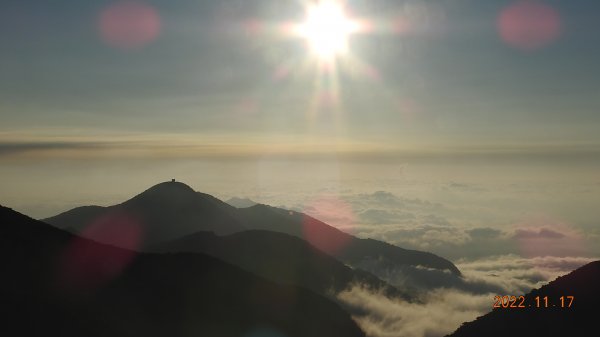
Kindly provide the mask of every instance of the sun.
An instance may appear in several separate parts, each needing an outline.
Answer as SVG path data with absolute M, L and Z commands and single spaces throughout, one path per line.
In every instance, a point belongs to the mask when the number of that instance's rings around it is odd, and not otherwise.
M 321 60 L 332 60 L 348 51 L 348 40 L 350 35 L 358 30 L 358 25 L 353 21 L 348 18 L 341 3 L 337 1 L 329 0 L 320 1 L 307 8 L 307 14 L 306 21 L 297 27 L 297 33 L 306 39 L 309 46 L 313 53 Z

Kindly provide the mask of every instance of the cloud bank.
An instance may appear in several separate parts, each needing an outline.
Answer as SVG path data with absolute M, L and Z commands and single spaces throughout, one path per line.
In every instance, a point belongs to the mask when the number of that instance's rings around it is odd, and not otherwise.
M 338 299 L 347 306 L 363 309 L 367 313 L 363 315 L 355 315 L 355 319 L 368 336 L 375 337 L 426 337 L 443 336 L 453 331 L 463 322 L 472 320 L 478 316 L 488 311 L 491 306 L 490 295 L 473 295 L 455 290 L 441 290 L 432 291 L 422 298 L 423 303 L 411 303 L 389 299 L 380 294 L 370 292 L 360 287 L 355 287 L 338 295 Z
M 461 261 L 457 264 L 465 276 L 462 284 L 449 285 L 426 292 L 420 292 L 418 299 L 412 302 L 395 299 L 390 299 L 379 293 L 373 292 L 361 286 L 356 286 L 337 295 L 338 299 L 357 313 L 353 316 L 369 337 L 390 337 L 394 336 L 413 337 L 441 337 L 454 331 L 464 322 L 470 321 L 492 310 L 494 295 L 517 295 L 524 294 L 595 259 L 590 258 L 576 257 L 547 257 L 525 258 L 514 255 L 504 255 L 468 261 Z

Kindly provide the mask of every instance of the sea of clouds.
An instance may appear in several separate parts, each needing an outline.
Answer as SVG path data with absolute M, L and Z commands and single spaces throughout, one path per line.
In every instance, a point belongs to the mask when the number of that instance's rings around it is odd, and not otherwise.
M 473 320 L 491 311 L 495 295 L 522 295 L 600 257 L 600 233 L 592 220 L 595 216 L 589 202 L 598 196 L 598 186 L 514 184 L 497 185 L 449 182 L 432 184 L 405 184 L 403 189 L 366 191 L 349 188 L 322 187 L 317 195 L 297 195 L 279 203 L 277 196 L 264 194 L 253 196 L 266 203 L 304 212 L 359 237 L 378 239 L 406 248 L 433 252 L 454 262 L 464 275 L 459 279 L 446 272 L 410 267 L 382 272 L 378 270 L 377 261 L 365 261 L 356 267 L 373 272 L 400 288 L 421 289 L 416 301 L 392 299 L 359 285 L 338 294 L 338 299 L 349 307 L 356 309 L 355 319 L 369 336 L 378 337 L 396 336 L 423 337 L 443 336 L 456 330 L 462 323 Z

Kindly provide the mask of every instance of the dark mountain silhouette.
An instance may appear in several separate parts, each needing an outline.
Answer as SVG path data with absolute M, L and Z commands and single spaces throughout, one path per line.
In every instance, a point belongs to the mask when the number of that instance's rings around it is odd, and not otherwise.
M 200 232 L 153 247 L 151 251 L 162 252 L 198 252 L 213 256 L 276 282 L 281 283 L 301 286 L 331 297 L 341 291 L 348 289 L 353 285 L 358 285 L 382 292 L 388 296 L 410 299 L 408 295 L 402 294 L 396 289 L 368 272 L 353 269 L 315 248 L 303 240 L 286 234 L 268 231 L 252 230 L 225 236 L 217 236 L 211 232 Z
M 306 289 L 273 283 L 214 258 L 201 254 L 158 254 L 138 253 L 94 242 L 68 233 L 27 217 L 0 205 L 0 254 L 3 275 L 0 279 L 1 315 L 0 336 L 45 336 L 49 334 L 60 336 L 316 336 L 365 336 L 350 316 L 334 303 Z
M 431 253 L 404 249 L 376 240 L 356 238 L 305 214 L 259 204 L 248 208 L 236 208 L 206 194 L 195 192 L 187 185 L 177 182 L 165 182 L 157 185 L 121 204 L 113 206 L 100 208 L 96 206 L 82 207 L 42 220 L 60 228 L 67 229 L 102 242 L 106 241 L 88 234 L 84 229 L 109 217 L 135 217 L 140 225 L 144 234 L 144 247 L 163 242 L 200 231 L 211 231 L 218 235 L 224 235 L 251 229 L 275 231 L 299 237 L 321 250 L 352 266 L 359 266 L 363 269 L 375 264 L 369 271 L 380 277 L 391 270 L 405 266 L 420 267 L 449 271 L 456 276 L 460 276 L 460 271 L 449 261 Z
M 118 215 L 138 218 L 139 223 L 143 225 L 144 243 L 151 244 L 160 242 L 196 232 L 200 230 L 211 231 L 217 234 L 229 234 L 241 231 L 246 229 L 237 213 L 237 209 L 207 194 L 196 192 L 184 183 L 170 181 L 156 185 L 131 199 L 120 204 L 108 207 L 92 206 L 79 207 L 42 221 L 79 234 L 83 229 L 106 216 Z
M 391 269 L 395 267 L 405 265 L 416 266 L 449 271 L 458 276 L 460 272 L 456 266 L 449 261 L 431 253 L 404 249 L 378 240 L 357 238 L 314 218 L 302 213 L 260 204 L 249 208 L 239 209 L 241 216 L 245 221 L 244 225 L 249 228 L 282 232 L 302 238 L 308 241 L 316 247 L 336 257 L 350 265 L 362 265 L 365 260 L 376 260 L 380 269 Z
M 583 336 L 598 335 L 598 320 L 600 297 L 600 260 L 588 264 L 564 276 L 560 277 L 539 289 L 534 290 L 525 296 L 525 308 L 504 308 L 496 309 L 472 322 L 465 323 L 450 337 L 484 336 L 497 337 L 514 336 L 542 336 L 546 337 Z M 574 296 L 574 300 L 570 308 L 561 308 L 561 297 Z M 548 308 L 545 308 L 544 297 L 548 297 Z M 536 297 L 540 297 L 540 308 L 537 307 Z M 570 299 L 564 298 L 564 306 L 568 305 Z
M 245 208 L 253 206 L 258 204 L 259 203 L 253 201 L 253 200 L 246 198 L 232 197 L 226 201 L 226 203 L 233 206 L 237 208 Z

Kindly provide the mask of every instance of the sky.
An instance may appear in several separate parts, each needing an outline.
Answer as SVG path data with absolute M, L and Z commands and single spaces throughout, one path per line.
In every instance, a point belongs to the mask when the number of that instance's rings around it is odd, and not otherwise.
M 284 33 L 286 23 L 303 21 L 304 7 L 303 1 L 148 1 L 135 3 L 141 27 L 128 38 L 111 31 L 110 13 L 124 9 L 120 1 L 72 1 L 63 0 L 46 5 L 35 1 L 2 1 L 1 66 L 2 155 L 13 155 L 33 150 L 64 152 L 88 152 L 104 148 L 136 153 L 160 143 L 173 146 L 195 145 L 180 156 L 208 156 L 215 152 L 228 156 L 261 156 L 265 151 L 313 153 L 316 144 L 325 143 L 324 153 L 376 153 L 393 157 L 412 154 L 470 152 L 519 156 L 542 153 L 550 158 L 565 155 L 588 158 L 597 152 L 600 94 L 597 61 L 599 54 L 596 13 L 600 5 L 592 1 L 535 1 L 534 14 L 546 21 L 512 39 L 509 26 L 518 26 L 518 8 L 512 15 L 516 23 L 503 24 L 502 15 L 520 2 L 459 0 L 437 1 L 347 1 L 349 14 L 372 25 L 371 31 L 352 35 L 349 56 L 341 59 L 334 75 L 320 74 L 302 40 Z M 331 102 L 334 90 L 340 103 Z
M 471 0 L 345 1 L 345 15 L 361 24 L 361 30 L 349 36 L 348 51 L 326 64 L 310 51 L 306 40 L 289 32 L 307 17 L 307 1 L 60 1 L 47 4 L 34 1 L 3 1 L 0 8 L 0 152 L 1 201 L 40 218 L 83 202 L 109 203 L 134 194 L 154 183 L 174 177 L 219 196 L 277 194 L 311 193 L 310 180 L 367 193 L 385 190 L 400 194 L 405 183 L 422 184 L 416 189 L 439 202 L 449 198 L 429 185 L 472 184 L 536 185 L 541 196 L 544 188 L 590 190 L 589 195 L 568 196 L 538 209 L 555 209 L 557 203 L 583 219 L 581 226 L 594 227 L 598 216 L 593 208 L 580 209 L 581 203 L 598 200 L 600 152 L 600 127 L 599 24 L 595 15 L 600 6 L 594 1 L 477 1 Z M 288 201 L 263 195 L 263 199 L 282 204 Z M 511 192 L 515 204 L 522 204 L 516 189 Z M 394 178 L 394 184 L 377 183 Z
M 289 0 L 51 1 L 5 0 L 0 7 L 0 204 L 41 219 L 83 204 L 112 205 L 123 201 L 159 182 L 173 178 L 224 200 L 236 196 L 305 212 L 360 237 L 372 237 L 407 248 L 431 251 L 455 262 L 471 282 L 484 281 L 514 292 L 533 288 L 600 256 L 600 96 L 600 5 L 599 1 L 478 0 L 347 0 L 344 13 L 360 28 L 348 36 L 347 50 L 326 60 L 316 54 L 307 40 L 294 30 L 306 20 L 309 1 Z M 355 288 L 339 299 L 367 308 L 374 314 L 360 324 L 375 336 L 394 335 L 400 328 L 407 336 L 444 335 L 469 318 L 486 312 L 488 295 L 447 292 L 420 306 L 404 306 Z M 431 326 L 431 320 L 398 326 L 398 316 L 429 311 L 439 307 L 441 325 Z M 448 306 L 456 310 L 456 315 L 446 316 Z

